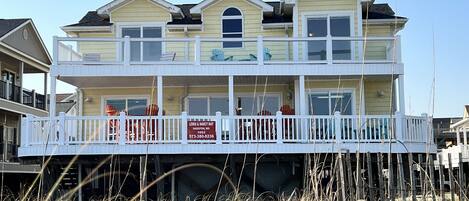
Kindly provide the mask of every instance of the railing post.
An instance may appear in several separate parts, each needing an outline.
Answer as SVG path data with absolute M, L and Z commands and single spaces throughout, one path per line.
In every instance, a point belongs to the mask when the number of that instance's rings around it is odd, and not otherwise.
M 424 120 L 423 124 L 425 125 L 420 125 L 424 127 L 423 139 L 425 143 L 429 143 L 429 139 L 433 139 L 432 135 L 431 137 L 432 129 L 429 119 L 429 118 L 427 113 L 422 113 L 421 116 L 422 116 Z
M 129 36 L 125 36 L 124 38 L 124 42 L 123 57 L 124 57 L 123 59 L 124 65 L 128 66 L 129 65 L 130 65 L 131 52 L 130 51 L 131 47 L 131 43 L 130 38 Z
M 332 36 L 330 35 L 327 36 L 326 45 L 326 54 L 327 62 L 328 64 L 332 64 L 333 62 L 333 45 Z
M 336 141 L 337 144 L 341 144 L 342 142 L 342 134 L 341 117 L 341 113 L 338 111 L 337 110 L 334 114 L 334 126 Z
M 263 36 L 261 35 L 260 34 L 257 38 L 257 57 L 258 65 L 264 65 L 264 53 Z
M 195 38 L 194 53 L 195 65 L 200 65 L 201 63 L 201 45 L 200 36 L 196 35 L 198 36 L 195 36 Z
M 184 144 L 188 144 L 187 127 L 187 122 L 188 118 L 187 116 L 187 112 L 182 112 L 181 115 L 181 125 L 182 129 L 181 127 L 182 142 L 180 143 Z
M 126 116 L 125 112 L 120 112 L 119 115 L 119 145 L 125 145 L 126 139 Z
M 221 112 L 216 112 L 216 125 L 215 123 L 216 129 L 216 144 L 222 144 L 222 125 Z
M 283 142 L 283 116 L 281 111 L 277 111 L 276 116 L 276 126 L 277 142 L 278 144 L 282 144 Z
M 405 123 L 405 119 L 403 115 L 400 111 L 397 111 L 395 114 L 396 127 L 394 130 L 395 138 L 397 141 L 404 142 L 404 137 L 406 136 L 405 132 L 406 132 L 404 128 Z
M 29 144 L 29 139 L 31 135 L 32 128 L 31 125 L 32 127 L 31 119 L 32 121 L 32 116 L 28 114 L 26 117 L 21 119 L 21 135 L 20 133 L 21 141 L 21 146 L 24 147 L 28 146 Z
M 59 43 L 58 38 L 57 36 L 53 36 L 53 44 L 52 65 L 55 66 L 58 64 L 59 60 L 58 61 L 59 55 L 59 45 L 58 45 Z
M 395 54 L 395 59 L 397 59 L 393 62 L 401 63 L 402 62 L 401 49 L 401 38 L 398 34 L 398 36 L 396 36 L 395 47 L 394 46 L 395 50 L 396 51 L 394 51 L 396 55 Z
M 36 92 L 33 88 L 32 92 L 32 96 L 31 94 L 32 98 L 32 105 L 35 109 L 37 107 L 36 98 Z
M 59 123 L 58 121 L 59 135 L 58 139 L 59 141 L 59 145 L 64 145 L 66 140 L 65 139 L 65 114 L 64 112 L 60 112 L 59 115 Z

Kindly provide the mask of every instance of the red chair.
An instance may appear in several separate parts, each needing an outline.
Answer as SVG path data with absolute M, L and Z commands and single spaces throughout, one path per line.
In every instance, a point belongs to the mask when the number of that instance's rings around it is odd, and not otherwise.
M 293 138 L 294 133 L 293 133 L 296 129 L 295 130 L 296 124 L 296 120 L 294 119 L 283 119 L 283 130 L 284 128 L 283 135 L 284 139 L 288 139 Z M 295 115 L 295 111 L 288 105 L 283 105 L 280 109 L 280 110 L 282 113 L 282 115 Z
M 119 128 L 119 120 L 117 119 L 111 119 L 107 122 L 108 126 L 107 131 L 109 139 L 112 140 L 117 140 L 119 135 L 118 136 Z M 107 116 L 117 116 L 118 112 L 112 105 L 106 105 L 106 112 Z
M 157 116 L 159 112 L 159 108 L 156 104 L 152 104 L 148 106 L 145 111 L 145 116 L 154 116 L 155 118 L 150 119 L 146 120 L 146 121 L 142 127 L 144 128 L 144 133 L 149 136 L 149 140 L 154 141 L 158 140 L 157 139 L 159 128 L 158 120 L 157 120 L 156 116 Z M 163 109 L 163 115 L 165 115 L 165 111 Z M 162 130 L 164 130 L 164 128 L 162 125 Z M 163 125 L 165 124 L 163 123 L 162 123 Z M 146 141 L 146 136 L 145 139 Z

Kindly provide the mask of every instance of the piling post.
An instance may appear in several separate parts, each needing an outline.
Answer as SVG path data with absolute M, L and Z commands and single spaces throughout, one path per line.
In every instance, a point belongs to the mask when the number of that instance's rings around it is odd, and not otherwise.
M 405 183 L 405 178 L 403 165 L 402 156 L 399 152 L 397 155 L 398 170 L 399 180 L 399 195 L 400 195 L 402 200 L 406 200 L 405 199 L 407 196 L 406 188 Z
M 417 201 L 416 194 L 416 184 L 414 168 L 413 154 L 411 153 L 408 154 L 409 166 L 410 183 L 411 185 L 411 193 L 412 201 Z
M 465 182 L 464 165 L 462 159 L 462 155 L 461 151 L 458 155 L 459 165 L 459 170 L 458 168 L 459 174 L 458 172 L 459 182 L 459 199 L 462 200 L 466 200 L 465 197 L 465 188 L 466 184 Z
M 439 156 L 438 154 L 439 171 L 439 188 L 441 200 L 443 201 L 445 200 L 444 187 L 444 179 L 445 181 L 444 174 L 444 167 L 442 161 L 442 154 L 440 154 Z
M 379 188 L 379 192 L 380 200 L 385 200 L 385 185 L 383 175 L 383 158 L 382 153 L 378 153 L 377 155 L 378 169 L 378 174 Z
M 374 186 L 373 173 L 372 169 L 373 169 L 371 158 L 371 156 L 370 152 L 368 152 L 366 153 L 367 163 L 368 181 L 368 188 L 369 196 L 369 200 L 375 200 L 374 191 Z
M 429 171 L 429 175 L 430 187 L 432 195 L 432 201 L 436 201 L 436 194 L 434 188 L 435 190 L 435 184 L 434 169 L 435 167 L 434 162 L 433 155 L 429 154 Z
M 454 185 L 453 170 L 451 155 L 451 153 L 448 153 L 448 167 L 449 165 L 448 172 L 450 188 L 451 197 L 451 201 L 455 201 Z

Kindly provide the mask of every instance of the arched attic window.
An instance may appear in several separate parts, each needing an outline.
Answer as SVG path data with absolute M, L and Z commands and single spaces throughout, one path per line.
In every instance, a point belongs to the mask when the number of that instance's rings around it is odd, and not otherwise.
M 243 18 L 242 14 L 240 10 L 236 8 L 230 7 L 225 10 L 222 15 L 222 37 L 225 38 L 242 38 L 243 36 Z M 242 42 L 223 42 L 223 48 L 238 48 L 243 46 Z

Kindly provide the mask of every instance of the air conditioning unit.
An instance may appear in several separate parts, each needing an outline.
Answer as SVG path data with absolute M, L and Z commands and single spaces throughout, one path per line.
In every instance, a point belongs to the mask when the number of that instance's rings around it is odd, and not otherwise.
M 86 62 L 99 62 L 101 59 L 101 57 L 99 53 L 87 53 L 83 54 L 83 61 Z

